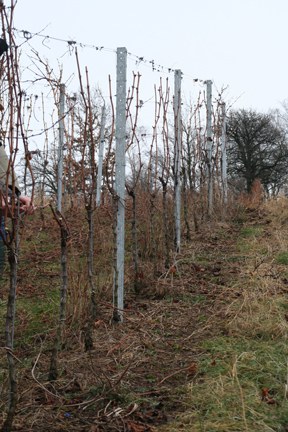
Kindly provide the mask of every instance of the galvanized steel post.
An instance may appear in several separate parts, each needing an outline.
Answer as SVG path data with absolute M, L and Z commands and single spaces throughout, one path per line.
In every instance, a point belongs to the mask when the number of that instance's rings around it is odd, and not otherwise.
M 118 308 L 118 317 L 119 321 L 123 321 L 124 298 L 124 276 L 125 234 L 125 162 L 126 140 L 126 81 L 127 59 L 127 49 L 124 47 L 120 48 L 117 48 L 117 87 L 116 94 L 117 98 L 116 103 L 116 143 L 115 166 L 115 191 L 117 198 L 117 226 L 116 231 L 117 241 L 116 271 L 115 280 L 117 277 L 117 305 L 113 305 Z
M 175 232 L 175 248 L 176 252 L 180 252 L 181 238 L 181 159 L 182 141 L 181 118 L 181 81 L 182 75 L 181 70 L 175 70 L 174 79 L 174 146 L 174 210 Z
M 58 152 L 58 156 L 57 179 L 57 209 L 60 213 L 62 209 L 62 192 L 63 170 L 63 161 L 64 139 L 64 123 L 65 101 L 65 84 L 60 84 L 59 108 L 58 113 L 59 111 L 59 135 Z
M 228 196 L 227 172 L 227 153 L 226 132 L 226 106 L 223 102 L 221 107 L 222 121 L 221 142 L 221 169 L 222 178 L 223 200 L 223 204 L 225 205 L 227 204 Z
M 98 164 L 97 180 L 96 195 L 96 206 L 98 207 L 100 206 L 101 196 L 101 189 L 103 169 L 103 153 L 105 140 L 104 139 L 105 126 L 106 118 L 106 113 L 105 104 L 102 108 L 101 118 L 100 135 L 100 143 L 99 147 Z
M 213 142 L 212 137 L 212 81 L 207 79 L 206 83 L 207 93 L 206 98 L 207 108 L 206 139 L 207 155 L 208 177 L 208 215 L 211 216 L 213 208 L 213 181 L 212 158 L 212 146 Z

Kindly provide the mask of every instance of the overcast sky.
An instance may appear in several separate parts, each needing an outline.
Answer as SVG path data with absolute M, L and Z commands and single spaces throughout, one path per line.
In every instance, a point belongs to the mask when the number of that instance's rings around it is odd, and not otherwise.
M 104 1 L 90 0 L 18 0 L 15 12 L 15 28 L 35 33 L 45 28 L 42 33 L 59 38 L 112 49 L 124 46 L 135 56 L 143 57 L 147 60 L 147 64 L 140 65 L 144 80 L 152 74 L 149 61 L 153 59 L 156 63 L 169 68 L 179 68 L 184 72 L 183 87 L 188 94 L 194 85 L 192 78 L 212 79 L 218 89 L 224 86 L 229 86 L 226 96 L 229 101 L 235 101 L 235 107 L 254 108 L 262 112 L 280 106 L 281 102 L 288 97 L 288 79 L 287 34 L 288 0 L 143 0 L 108 0 Z M 115 68 L 115 54 L 107 49 L 98 54 L 93 48 L 83 48 L 79 47 L 80 58 L 83 66 L 88 65 L 92 82 L 100 85 Z M 69 51 L 66 43 L 46 40 L 42 43 L 42 39 L 35 37 L 30 40 L 30 44 L 38 49 L 40 53 L 51 61 L 59 57 L 67 78 L 73 69 L 69 62 L 73 56 Z M 153 79 L 157 82 L 161 73 L 154 72 Z M 24 44 L 21 49 L 28 51 L 28 44 Z M 129 61 L 134 69 L 133 55 Z M 151 85 L 151 96 L 154 89 Z

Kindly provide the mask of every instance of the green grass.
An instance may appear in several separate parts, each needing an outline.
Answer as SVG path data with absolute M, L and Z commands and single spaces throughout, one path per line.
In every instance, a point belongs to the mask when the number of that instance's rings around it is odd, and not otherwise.
M 246 226 L 248 227 L 243 227 L 241 231 L 240 232 L 240 236 L 246 238 L 256 237 L 260 236 L 262 231 L 260 227 L 254 226 Z
M 286 251 L 284 252 L 280 252 L 276 257 L 276 261 L 278 264 L 287 265 L 288 265 L 288 252 Z
M 287 378 L 287 360 L 288 350 L 285 340 L 267 341 L 234 337 L 221 336 L 203 342 L 201 347 L 205 352 L 199 363 L 198 376 L 188 386 L 188 394 L 186 398 L 186 406 L 190 408 L 173 423 L 166 427 L 160 428 L 161 431 L 170 431 L 184 430 L 188 432 L 200 432 L 205 431 L 214 432 L 251 431 L 255 432 L 284 431 L 284 427 L 288 424 L 288 403 L 284 396 L 284 391 Z M 274 405 L 261 400 L 262 388 L 268 388 L 271 399 L 276 400 Z
M 181 301 L 185 303 L 190 303 L 194 305 L 202 304 L 203 303 L 207 301 L 207 296 L 203 294 L 197 294 L 189 293 L 185 294 L 178 294 L 176 297 L 178 301 Z M 168 295 L 164 298 L 170 303 L 173 303 L 175 300 L 175 296 Z
M 258 240 L 261 235 L 263 231 L 261 227 L 253 226 L 246 226 L 248 227 L 243 227 L 241 231 L 240 232 L 239 237 L 237 241 L 237 248 L 240 254 L 247 254 L 251 252 L 252 250 L 259 249 L 259 247 L 261 247 L 263 251 L 263 246 L 258 245 Z
M 56 289 L 49 292 L 45 298 L 41 297 L 37 298 L 17 298 L 15 333 L 15 347 L 24 346 L 31 343 L 31 339 L 40 334 L 44 335 L 46 331 L 52 327 L 54 327 L 57 319 L 59 307 L 59 291 Z M 5 319 L 6 307 L 6 301 L 0 302 L 0 313 L 3 323 Z

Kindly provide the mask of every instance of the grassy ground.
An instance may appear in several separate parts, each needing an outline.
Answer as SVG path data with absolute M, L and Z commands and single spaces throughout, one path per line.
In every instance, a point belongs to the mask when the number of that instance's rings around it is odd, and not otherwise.
M 41 229 L 40 221 L 29 222 L 25 232 L 19 281 L 15 354 L 18 360 L 19 400 L 14 430 L 23 431 L 87 431 L 172 432 L 181 430 L 190 432 L 288 431 L 288 355 L 287 340 L 288 318 L 288 202 L 284 199 L 268 203 L 260 209 L 244 212 L 228 222 L 207 225 L 186 244 L 169 272 L 160 272 L 156 280 L 150 276 L 148 263 L 142 263 L 144 271 L 142 293 L 138 298 L 130 290 L 126 297 L 125 324 L 119 325 L 112 324 L 110 303 L 111 279 L 108 270 L 111 265 L 106 255 L 97 264 L 97 280 L 99 289 L 97 318 L 93 329 L 94 349 L 88 353 L 84 351 L 85 320 L 81 319 L 87 307 L 87 285 L 85 271 L 84 228 L 74 226 L 71 234 L 70 249 L 69 305 L 65 335 L 59 361 L 60 377 L 55 383 L 47 382 L 50 356 L 57 322 L 59 289 L 58 264 L 59 242 L 56 228 L 49 222 L 46 228 Z M 4 416 L 7 393 L 7 367 L 4 354 L 0 361 L 0 406 Z M 5 293 L 7 281 L 3 280 L 0 291 L 0 314 L 4 317 L 6 300 Z M 96 247 L 104 249 L 103 239 L 99 239 Z M 128 277 L 127 286 L 131 285 Z

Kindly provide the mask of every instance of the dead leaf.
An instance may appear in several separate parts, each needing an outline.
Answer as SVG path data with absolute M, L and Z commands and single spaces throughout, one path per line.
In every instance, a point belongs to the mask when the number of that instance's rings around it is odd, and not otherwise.
M 277 403 L 275 399 L 271 397 L 270 393 L 269 395 L 269 390 L 266 386 L 265 388 L 262 388 L 262 394 L 261 399 L 262 401 L 272 405 Z
M 128 431 L 131 432 L 147 432 L 151 431 L 151 428 L 149 426 L 145 425 L 143 425 L 139 423 L 132 421 L 128 421 L 127 423 Z
M 198 363 L 192 362 L 187 368 L 187 372 L 190 377 L 195 375 L 196 374 L 198 369 L 197 364 Z
M 169 273 L 171 274 L 175 274 L 177 270 L 175 266 L 174 265 L 169 269 Z

